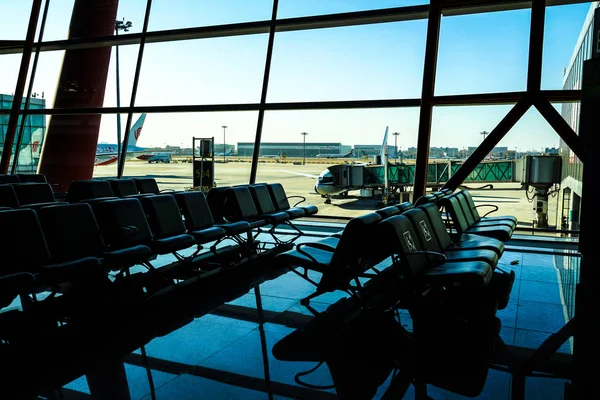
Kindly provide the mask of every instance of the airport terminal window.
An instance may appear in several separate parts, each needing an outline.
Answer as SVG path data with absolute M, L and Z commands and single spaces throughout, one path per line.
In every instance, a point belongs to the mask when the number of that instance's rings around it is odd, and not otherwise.
M 268 102 L 348 100 L 403 98 L 418 98 L 421 92 L 422 70 L 424 60 L 426 20 L 399 22 L 337 28 L 278 33 L 275 38 L 268 96 Z
M 298 1 L 292 0 L 279 0 L 279 6 L 278 17 L 283 18 L 302 17 L 316 15 L 324 15 L 338 13 L 362 11 L 381 9 L 387 8 L 412 6 L 429 4 L 429 0 L 383 0 L 361 1 L 331 1 L 309 0 Z
M 447 17 L 443 17 L 441 22 L 436 84 L 436 95 L 522 91 L 526 88 L 529 43 L 528 36 L 531 14 L 531 9 Z
M 131 100 L 134 76 L 139 50 L 139 45 L 133 45 L 119 46 L 119 61 L 118 66 L 119 86 L 120 106 L 128 106 Z M 104 98 L 104 107 L 112 107 L 117 106 L 117 74 L 116 47 L 111 50 L 111 57 L 107 77 L 106 88 Z M 140 93 L 138 88 L 138 100 Z
M 268 143 L 299 142 L 294 136 L 306 131 L 310 136 L 305 139 L 336 143 L 342 151 L 352 129 L 359 125 L 346 117 L 337 118 L 338 110 L 319 111 L 339 120 L 336 128 L 339 136 L 314 138 L 323 127 L 318 118 L 289 118 L 287 127 L 281 125 L 270 131 L 273 123 L 269 116 L 279 113 L 278 108 L 299 107 L 297 102 L 358 100 L 362 108 L 369 108 L 370 102 L 391 99 L 401 106 L 418 107 L 422 84 L 426 36 L 428 1 L 343 2 L 280 2 L 278 15 L 283 28 L 276 33 L 266 103 L 266 113 L 260 155 L 264 157 Z M 146 135 L 154 115 L 160 134 L 148 145 L 155 149 L 178 146 L 183 152 L 186 140 L 179 140 L 182 121 L 190 121 L 194 133 L 182 133 L 189 136 L 220 136 L 223 125 L 231 133 L 245 132 L 221 147 L 222 153 L 227 153 L 231 144 L 231 155 L 250 157 L 256 131 L 268 38 L 263 22 L 270 18 L 272 2 L 262 1 L 250 9 L 240 2 L 202 1 L 193 5 L 203 12 L 185 12 L 165 1 L 153 3 L 149 31 L 159 34 L 159 43 L 146 43 L 136 98 L 134 123 L 145 106 L 160 107 L 147 112 Z M 521 91 L 517 96 L 524 94 L 527 70 L 529 30 L 531 9 L 442 17 L 435 94 L 442 97 L 464 93 L 500 93 L 496 104 L 513 103 L 502 97 L 502 92 Z M 470 143 L 435 145 L 438 135 L 473 137 L 473 146 L 480 142 L 480 132 L 493 129 L 502 111 L 478 124 L 481 114 L 470 116 L 462 112 L 444 113 L 435 109 L 431 142 L 433 153 L 448 157 L 451 151 L 439 152 L 439 148 L 468 148 Z M 344 17 L 335 13 L 383 9 L 388 7 L 401 7 L 381 12 L 382 20 L 351 26 L 333 22 L 328 29 L 306 29 L 309 25 L 293 26 L 284 18 L 324 15 L 334 19 Z M 139 44 L 119 46 L 120 104 L 125 108 L 129 102 Z M 60 73 L 63 50 L 42 53 L 36 82 L 42 85 L 48 101 L 54 101 L 54 85 Z M 402 157 L 409 161 L 417 156 L 416 135 L 419 123 L 417 108 L 413 108 L 414 117 L 402 120 L 403 127 L 395 128 L 389 123 L 391 131 L 401 131 Z M 118 34 L 141 32 L 146 2 L 138 0 L 119 2 L 118 19 L 134 20 L 132 30 Z M 50 8 L 47 41 L 60 36 L 57 20 L 61 14 L 66 20 L 73 2 L 69 1 Z M 191 40 L 170 40 L 170 33 L 157 30 L 202 26 L 210 38 Z M 115 52 L 113 48 L 104 101 L 105 108 L 116 105 L 116 73 Z M 102 118 L 99 142 L 116 142 L 116 118 L 113 111 Z M 234 24 L 224 37 L 210 26 L 258 20 L 262 34 L 254 34 Z M 228 121 L 224 116 L 229 109 L 251 109 L 252 116 L 241 129 L 237 120 Z M 448 125 L 449 117 L 462 125 L 457 134 L 436 130 Z M 507 146 L 525 154 L 528 144 L 516 139 Z M 15 61 L 7 64 L 16 76 L 20 60 L 19 54 L 8 55 Z M 552 24 L 558 10 L 548 6 L 548 31 L 552 31 Z M 394 118 L 391 114 L 381 113 L 381 127 Z M 402 18 L 408 13 L 417 20 L 397 22 L 382 22 Z M 590 41 L 584 38 L 582 60 L 589 52 Z M 206 120 L 206 126 L 189 117 L 190 111 Z M 546 54 L 544 68 L 553 68 L 552 59 Z M 573 9 L 580 13 L 589 5 L 573 5 Z M 415 145 L 402 143 L 412 134 Z M 224 176 L 225 181 L 244 183 L 242 178 L 230 179 Z M 370 133 L 362 142 L 371 143 L 374 138 Z M 179 108 L 187 108 L 187 113 L 173 114 Z M 124 131 L 126 113 L 122 113 L 121 126 Z M 459 105 L 465 100 L 457 97 L 452 104 Z M 293 128 L 293 136 L 286 137 L 287 128 Z M 348 111 L 349 115 L 362 114 L 355 109 Z M 208 117 L 207 110 L 221 118 Z M 257 180 L 262 176 L 259 164 Z M 468 100 L 469 105 L 480 100 Z M 507 106 L 495 106 L 499 111 Z
M 246 36 L 192 40 L 176 42 L 148 44 L 145 48 L 143 66 L 141 71 L 136 103 L 138 105 L 207 104 L 240 103 L 256 103 L 260 101 L 262 79 L 264 72 L 265 55 L 268 39 L 267 35 L 244 35 Z
M 185 7 L 173 7 L 174 3 L 169 0 L 155 0 L 152 4 L 152 8 L 148 31 L 197 27 L 248 22 L 267 20 L 271 18 L 273 0 L 253 0 L 250 7 L 246 0 L 198 0 L 187 2 Z

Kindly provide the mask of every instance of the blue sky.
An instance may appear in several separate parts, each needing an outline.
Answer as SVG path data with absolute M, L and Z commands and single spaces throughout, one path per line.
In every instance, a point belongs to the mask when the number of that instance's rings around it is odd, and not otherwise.
M 276 34 L 268 97 L 268 101 L 350 100 L 384 98 L 416 98 L 420 96 L 426 29 L 426 20 Z M 268 35 L 236 37 L 146 45 L 136 105 L 239 103 L 259 102 Z M 437 95 L 525 90 L 530 10 L 442 18 L 436 88 Z M 350 145 L 380 143 L 385 127 L 401 133 L 397 143 L 404 148 L 416 146 L 419 109 L 380 109 L 376 110 L 266 112 L 262 140 L 269 141 L 301 141 L 301 131 L 309 132 L 308 141 L 332 141 Z M 257 112 L 205 113 L 149 115 L 139 145 L 191 145 L 191 137 L 216 137 L 216 144 L 222 143 L 222 125 L 227 125 L 227 142 L 253 141 L 256 129 Z M 267 0 L 180 0 L 176 1 L 154 0 L 149 29 L 154 30 L 270 19 L 272 3 Z M 542 84 L 544 89 L 561 89 L 564 69 L 568 64 L 590 4 L 583 4 L 547 8 Z M 480 131 L 492 129 L 511 107 L 507 106 L 435 108 L 431 146 L 465 147 L 477 145 L 481 140 Z M 425 1 L 281 0 L 278 14 L 280 18 L 420 4 Z M 499 145 L 522 150 L 558 146 L 558 137 L 535 110 L 530 110 Z M 24 39 L 31 2 L 0 0 L 6 23 L 0 26 L 0 39 Z M 38 93 L 42 91 L 51 107 L 64 52 L 46 52 L 41 55 L 34 87 Z M 45 40 L 66 39 L 73 0 L 52 0 L 45 35 Z M 129 104 L 138 46 L 121 46 L 120 52 L 121 104 Z M 140 32 L 146 0 L 121 0 L 117 17 L 133 21 L 131 32 Z M 1 56 L 0 71 L 5 78 L 0 83 L 0 93 L 13 93 L 19 65 L 20 55 Z M 100 141 L 115 143 L 116 138 L 116 116 L 103 116 Z M 105 99 L 105 106 L 116 105 L 114 50 Z

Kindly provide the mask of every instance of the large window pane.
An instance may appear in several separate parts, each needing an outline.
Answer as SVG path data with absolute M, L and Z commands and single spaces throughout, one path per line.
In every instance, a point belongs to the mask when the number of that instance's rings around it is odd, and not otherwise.
M 3 40 L 25 40 L 30 17 L 32 4 L 28 1 L 0 0 L 0 10 L 2 10 L 3 23 L 0 26 L 0 38 Z
M 331 204 L 326 204 L 327 198 L 314 191 L 319 175 L 334 165 L 355 165 L 358 169 L 369 168 L 364 173 L 365 177 L 373 175 L 373 179 L 364 181 L 376 185 L 376 180 L 382 177 L 380 169 L 375 172 L 375 168 L 362 166 L 369 162 L 375 161 L 375 156 L 379 155 L 383 143 L 386 127 L 389 127 L 387 141 L 390 161 L 394 161 L 396 140 L 398 146 L 408 159 L 408 150 L 417 146 L 418 108 L 404 109 L 330 110 L 314 111 L 280 111 L 266 112 L 256 182 L 282 183 L 288 195 L 297 195 L 306 197 L 306 203 L 318 205 L 320 215 L 353 216 L 364 214 L 366 210 L 374 210 L 381 201 L 381 196 L 366 196 L 373 193 L 363 192 L 361 197 L 360 187 L 353 184 L 351 189 L 345 190 L 345 186 L 339 186 L 339 190 L 331 198 Z M 238 152 L 242 153 L 251 148 L 252 143 L 238 143 Z M 400 132 L 399 136 L 394 136 L 392 132 Z M 409 164 L 415 160 L 406 160 Z
M 402 7 L 416 5 L 428 4 L 429 0 L 386 0 L 364 1 L 340 1 L 330 0 L 326 1 L 320 0 L 305 0 L 301 1 L 291 0 L 280 0 L 279 5 L 278 17 L 282 18 L 299 17 L 313 15 L 332 14 L 337 13 L 361 11 L 398 7 Z
M 253 142 L 255 137 L 257 116 L 257 112 L 224 112 L 222 113 L 159 113 L 147 114 L 137 142 L 133 142 L 134 136 L 130 136 L 130 150 L 128 154 L 124 172 L 125 177 L 147 176 L 156 178 L 161 189 L 185 190 L 193 187 L 193 170 L 190 162 L 192 155 L 192 138 L 214 138 L 215 148 L 214 181 L 217 187 L 248 183 L 251 165 L 248 158 L 240 160 L 234 156 L 235 152 L 231 151 L 237 141 Z M 111 146 L 116 147 L 116 128 L 114 115 L 103 115 L 99 143 L 101 147 Z M 116 162 L 104 165 L 96 165 L 94 173 L 94 177 L 114 177 L 117 173 Z M 169 153 L 170 157 L 156 163 L 149 163 L 148 156 L 154 153 Z M 224 163 L 222 153 L 224 137 L 225 136 L 227 154 Z M 132 125 L 141 115 L 133 114 Z M 123 130 L 125 125 L 126 116 L 123 116 Z M 225 135 L 222 126 L 226 126 Z M 99 159 L 98 164 L 104 163 Z
M 436 85 L 436 95 L 521 91 L 526 89 L 530 21 L 531 9 L 447 17 L 442 19 L 439 48 Z
M 61 72 L 65 51 L 45 51 L 40 53 L 34 79 L 33 92 L 37 93 L 42 98 L 46 99 L 47 108 L 53 108 L 56 94 L 57 86 Z
M 275 40 L 268 99 L 269 102 L 291 101 L 346 100 L 385 98 L 415 98 L 420 96 L 425 43 L 426 21 L 410 21 L 362 26 L 294 32 L 277 33 Z
M 272 11 L 272 0 L 254 0 L 250 1 L 244 0 L 202 0 L 188 1 L 184 4 L 167 0 L 153 0 L 149 29 L 153 31 L 161 30 L 236 23 L 270 19 Z
M 241 103 L 259 102 L 264 72 L 265 58 L 268 35 L 254 35 L 250 36 L 150 44 L 146 45 L 137 96 L 136 105 L 142 105 Z

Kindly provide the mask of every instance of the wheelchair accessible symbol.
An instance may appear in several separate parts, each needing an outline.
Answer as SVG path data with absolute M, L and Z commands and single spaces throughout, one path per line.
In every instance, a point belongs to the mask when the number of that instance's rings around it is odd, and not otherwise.
M 412 238 L 410 232 L 404 232 L 404 234 L 403 235 L 408 248 L 409 252 L 414 252 L 416 251 L 416 247 Z
M 425 222 L 426 221 L 420 221 L 420 225 L 424 235 L 426 241 L 430 241 L 432 237 L 431 236 L 430 232 Z

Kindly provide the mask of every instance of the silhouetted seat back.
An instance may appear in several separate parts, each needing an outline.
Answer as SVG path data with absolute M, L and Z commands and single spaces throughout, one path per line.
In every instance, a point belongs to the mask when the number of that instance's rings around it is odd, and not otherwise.
M 179 207 L 173 195 L 169 194 L 161 194 L 159 195 L 149 196 L 140 198 L 142 205 L 147 217 L 154 238 L 150 246 L 153 250 L 161 254 L 170 253 L 190 247 L 195 243 L 195 238 L 187 233 Z
M 115 196 L 120 197 L 135 196 L 139 196 L 140 194 L 138 187 L 133 179 L 109 179 L 110 184 Z M 142 195 L 147 195 L 146 193 Z
M 191 231 L 212 227 L 215 223 L 209 207 L 204 193 L 200 191 L 195 191 L 193 192 L 185 192 L 174 194 L 175 198 L 185 218 L 185 224 L 188 230 Z
M 50 206 L 41 208 L 37 210 L 53 262 L 65 262 L 87 257 L 102 257 L 106 247 L 90 205 L 86 203 L 78 203 L 59 206 Z
M 12 210 L 0 211 L 0 224 L 3 228 L 0 231 L 0 253 L 5 258 L 0 267 L 0 275 L 6 275 L 19 272 L 24 272 L 37 273 L 41 271 L 42 267 L 51 264 L 50 255 L 39 220 L 35 211 L 30 209 Z
M 156 179 L 152 178 L 135 178 L 133 179 L 138 189 L 139 193 L 146 194 L 159 194 L 160 192 Z
M 13 185 L 7 184 L 2 184 L 0 187 L 0 206 L 4 207 L 17 208 L 20 206 L 16 193 L 14 189 Z
M 21 183 L 48 183 L 46 178 L 45 175 L 41 174 L 17 174 Z
M 47 183 L 22 183 L 20 184 L 15 184 L 14 189 L 21 206 L 42 203 L 52 203 L 56 201 L 51 185 Z
M 292 209 L 300 209 L 304 212 L 304 216 L 308 216 L 316 214 L 318 212 L 318 208 L 316 206 L 312 205 L 299 206 L 298 204 L 306 200 L 303 196 L 287 196 L 285 190 L 281 184 L 277 183 L 272 183 L 267 185 L 272 198 L 273 202 L 277 211 L 284 211 Z M 297 198 L 302 199 L 292 207 L 288 200 L 292 198 Z
M 105 180 L 78 180 L 71 182 L 66 198 L 66 201 L 70 203 L 76 203 L 85 200 L 99 198 L 103 198 L 116 197 L 109 182 Z
M 4 175 L 0 175 L 0 184 L 9 184 L 20 183 L 20 179 L 19 179 L 18 175 L 6 175 L 2 174 Z
M 114 199 L 103 201 L 95 205 L 94 210 L 98 223 L 104 239 L 110 250 L 117 250 L 139 245 L 144 245 L 150 242 L 153 237 L 152 232 L 148 223 L 145 212 L 139 199 L 135 198 L 126 198 L 122 199 Z

